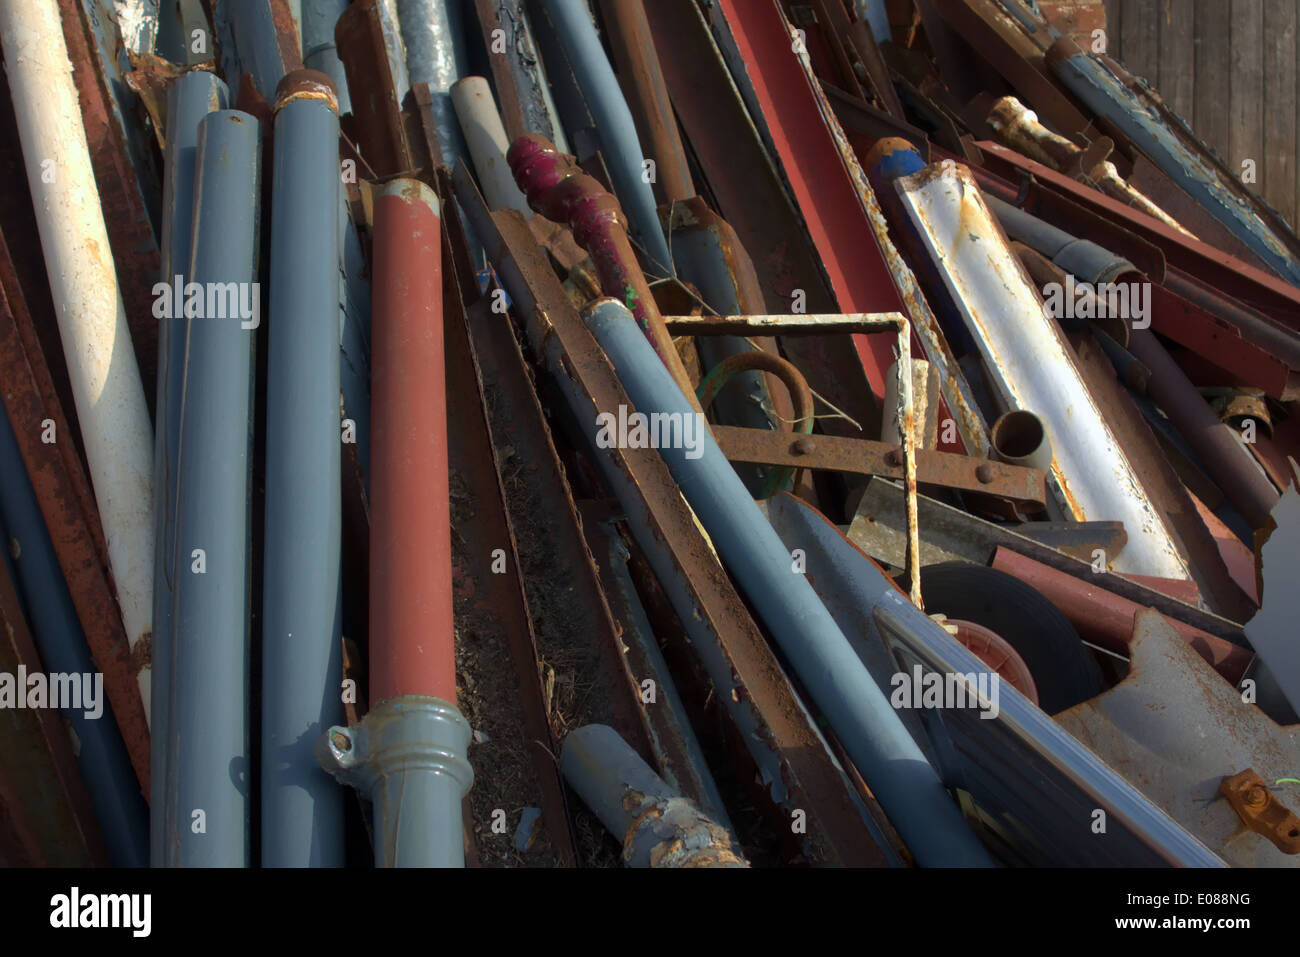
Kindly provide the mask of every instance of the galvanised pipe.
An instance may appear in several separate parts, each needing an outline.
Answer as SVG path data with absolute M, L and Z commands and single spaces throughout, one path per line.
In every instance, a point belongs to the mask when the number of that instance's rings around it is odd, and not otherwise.
M 1256 212 L 1221 181 L 1219 173 L 1188 147 L 1099 59 L 1086 55 L 1067 39 L 1049 49 L 1046 61 L 1065 87 L 1101 118 L 1108 121 L 1129 138 L 1169 176 L 1281 277 L 1300 286 L 1300 262 Z
M 180 416 L 185 352 L 184 317 L 174 315 L 159 322 L 155 445 L 154 450 L 154 500 L 155 528 L 151 712 L 151 736 L 156 745 L 150 750 L 151 865 L 162 866 L 168 772 L 167 755 L 170 694 L 173 597 L 177 571 L 174 565 Z M 163 187 L 163 213 L 160 246 L 163 282 L 184 284 L 188 277 L 194 206 L 195 167 L 199 121 L 210 112 L 227 108 L 227 86 L 211 72 L 193 71 L 176 78 L 169 88 Z
M 1 0 L 0 5 L 0 39 L 50 286 L 82 437 L 126 634 L 133 654 L 152 631 L 154 530 L 152 480 L 153 441 L 147 404 L 114 267 L 56 0 Z M 150 670 L 147 664 L 139 669 L 138 682 L 146 716 L 150 711 Z
M 1045 313 L 1042 302 L 985 204 L 970 170 L 949 160 L 893 180 L 903 227 L 914 230 L 942 285 L 942 290 L 968 330 L 1004 408 L 1031 410 L 1042 420 L 1053 452 L 1051 483 L 1058 507 L 1076 520 L 1102 519 L 1122 521 L 1129 535 L 1127 547 L 1112 562 L 1118 571 L 1185 579 L 1190 577 L 1185 561 L 1169 529 L 1149 499 L 1120 442 L 1110 428 L 1074 362 L 1061 333 Z
M 333 87 L 325 73 L 305 69 L 288 74 L 279 84 L 276 97 L 270 277 L 262 638 L 261 858 L 263 866 L 343 866 L 342 790 L 316 763 L 313 745 L 324 729 L 341 722 L 341 447 L 339 429 L 340 368 L 337 335 L 338 275 L 331 267 L 338 258 L 340 178 L 337 157 L 339 129 Z
M 1227 424 L 1222 422 L 1150 329 L 1131 328 L 1128 322 L 1128 351 L 1150 371 L 1147 390 L 1202 461 L 1206 469 L 1253 528 L 1262 528 L 1280 495 Z M 1136 283 L 1144 280 L 1131 263 L 1090 240 L 1080 239 L 992 196 L 984 197 L 987 204 L 1009 236 L 1020 241 L 1048 257 L 1065 272 L 1091 283 L 1123 281 Z
M 699 410 L 689 375 L 660 315 L 656 303 L 629 243 L 624 216 L 616 199 L 543 137 L 531 134 L 520 138 L 511 146 L 507 156 L 513 176 L 534 210 L 547 218 L 571 226 L 576 242 L 591 255 L 603 292 L 624 302 L 681 390 Z
M 632 239 L 646 255 L 649 267 L 665 277 L 674 273 L 666 239 L 658 217 L 654 194 L 643 172 L 644 155 L 632 116 L 601 43 L 584 0 L 543 0 L 543 5 L 555 28 L 575 77 L 590 110 L 614 191 L 627 216 Z
M 462 7 L 467 5 L 464 0 L 396 0 L 397 15 L 406 53 L 405 63 L 410 83 L 427 83 L 433 98 L 434 119 L 443 160 L 448 167 L 453 167 L 457 159 L 466 155 L 466 150 L 450 95 L 453 86 L 464 74 L 468 58 L 463 36 Z
M 439 201 L 431 189 L 417 180 L 397 179 L 384 186 L 374 203 L 372 444 L 371 448 L 370 699 L 375 705 L 358 726 L 332 728 L 317 744 L 318 759 L 330 773 L 369 794 L 375 810 L 374 847 L 376 866 L 464 866 L 461 801 L 474 779 L 466 757 L 471 729 L 456 707 L 445 376 L 442 324 L 442 258 Z
M 515 209 L 528 219 L 534 213 L 517 185 L 505 157 L 510 144 L 487 79 L 472 75 L 457 82 L 451 89 L 451 97 L 484 198 L 491 209 Z
M 205 293 L 204 312 L 187 320 L 183 393 L 180 420 L 178 510 L 173 566 L 176 570 L 167 759 L 170 773 L 164 854 L 168 866 L 247 866 L 250 846 L 249 683 L 249 606 L 250 486 L 254 329 L 260 313 L 256 275 L 260 186 L 258 120 L 244 112 L 225 110 L 208 114 L 199 125 L 190 281 Z M 232 310 L 231 289 L 240 308 Z
M 699 867 L 744 868 L 750 865 L 733 844 L 727 828 L 711 819 L 694 803 L 666 784 L 613 728 L 599 723 L 576 728 L 564 740 L 560 762 L 566 780 L 623 847 L 623 863 L 633 868 L 688 868 Z
M 923 865 L 989 865 L 991 861 L 936 774 L 805 577 L 791 572 L 790 554 L 772 528 L 705 427 L 693 449 L 664 447 L 659 450 L 681 490 L 707 531 L 724 563 L 799 677 L 919 863 Z M 629 311 L 614 299 L 602 299 L 584 309 L 584 321 L 608 356 L 631 401 L 643 415 L 669 414 L 685 423 L 693 411 L 638 331 Z
M 329 76 L 337 94 L 338 114 L 342 115 L 352 111 L 343 64 L 338 54 L 335 39 L 335 29 L 339 17 L 348 6 L 349 0 L 302 0 L 300 26 L 302 59 L 304 67 L 322 72 Z
M 7 558 L 12 557 L 16 587 L 22 596 L 34 641 L 49 683 L 55 674 L 70 675 L 77 681 L 97 673 L 82 629 L 7 413 L 0 406 L 0 527 Z M 102 675 L 98 675 L 100 715 L 89 716 L 87 706 L 59 709 L 73 736 L 78 766 L 113 862 L 117 866 L 142 867 L 148 865 L 148 811 L 140 791 L 140 787 L 103 690 Z M 27 686 L 19 686 L 18 695 L 27 694 Z M 16 743 L 6 742 L 6 750 Z

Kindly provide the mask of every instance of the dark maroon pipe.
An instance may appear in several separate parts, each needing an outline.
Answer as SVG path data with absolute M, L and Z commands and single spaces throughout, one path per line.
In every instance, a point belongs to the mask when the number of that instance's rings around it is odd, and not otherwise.
M 590 254 L 604 294 L 620 301 L 631 311 L 643 333 L 694 407 L 699 408 L 690 379 L 661 317 L 628 238 L 625 218 L 616 198 L 544 137 L 530 133 L 514 141 L 506 156 L 517 184 L 534 210 L 546 218 L 570 225 L 577 243 Z
M 1137 613 L 1143 609 L 1141 605 L 1002 547 L 997 547 L 991 567 L 1008 573 L 1034 588 L 1060 610 L 1085 640 L 1118 654 L 1127 654 Z M 1192 648 L 1226 679 L 1235 685 L 1254 656 L 1252 652 L 1165 615 L 1169 623 Z
M 386 185 L 374 204 L 372 346 L 370 600 L 369 621 L 371 706 L 401 695 L 425 695 L 456 703 L 451 578 L 450 508 L 442 308 L 441 230 L 438 198 L 424 183 L 401 178 Z

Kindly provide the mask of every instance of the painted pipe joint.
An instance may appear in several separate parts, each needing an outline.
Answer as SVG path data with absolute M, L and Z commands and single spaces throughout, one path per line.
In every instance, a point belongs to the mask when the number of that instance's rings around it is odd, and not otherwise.
M 461 802 L 473 783 L 473 771 L 466 757 L 472 729 L 455 705 L 438 698 L 418 695 L 402 695 L 380 702 L 356 726 L 332 726 L 316 743 L 316 758 L 323 768 L 340 782 L 352 786 L 370 800 L 373 808 L 375 863 L 377 867 L 461 867 L 464 863 Z
M 473 782 L 473 772 L 466 756 L 471 736 L 470 726 L 456 706 L 440 699 L 416 695 L 404 695 L 379 703 L 355 726 L 332 726 L 317 742 L 317 758 L 323 768 L 343 783 L 370 794 L 384 778 L 398 771 L 409 772 L 423 771 L 448 776 L 459 784 L 461 794 L 467 793 Z
M 326 74 L 318 70 L 304 68 L 290 72 L 283 77 L 277 86 L 273 110 L 277 113 L 288 104 L 300 99 L 315 99 L 326 103 L 335 114 L 339 114 L 339 97 L 333 80 Z

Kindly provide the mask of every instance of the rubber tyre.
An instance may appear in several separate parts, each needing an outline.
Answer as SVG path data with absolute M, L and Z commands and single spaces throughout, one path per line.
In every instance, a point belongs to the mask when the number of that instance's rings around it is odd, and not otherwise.
M 1040 708 L 1052 715 L 1098 695 L 1102 690 L 1102 675 L 1096 662 L 1066 617 L 1035 589 L 1005 572 L 968 562 L 953 561 L 923 567 L 921 575 L 921 589 L 927 613 L 941 613 L 951 618 L 969 620 L 993 630 L 1015 648 L 1031 671 L 1039 696 Z

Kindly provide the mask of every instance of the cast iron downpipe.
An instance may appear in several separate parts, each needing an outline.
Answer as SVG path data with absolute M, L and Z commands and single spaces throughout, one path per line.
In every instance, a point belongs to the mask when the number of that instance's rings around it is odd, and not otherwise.
M 534 210 L 549 219 L 571 226 L 576 242 L 591 255 L 603 292 L 624 303 L 681 390 L 699 410 L 689 376 L 666 327 L 627 237 L 627 223 L 617 199 L 541 136 L 530 134 L 515 140 L 506 156 L 517 183 Z
M 325 728 L 341 722 L 341 448 L 339 424 L 340 369 L 337 334 L 338 276 L 332 267 L 337 259 L 340 181 L 337 157 L 339 129 L 333 85 L 324 73 L 304 69 L 288 74 L 279 84 L 276 102 L 271 234 L 264 550 L 261 795 L 262 866 L 330 867 L 343 865 L 342 790 L 315 761 L 314 744 Z
M 564 740 L 560 762 L 565 779 L 623 847 L 623 863 L 633 868 L 749 867 L 726 828 L 703 813 L 697 805 L 666 784 L 619 734 L 607 725 L 593 724 L 574 729 Z
M 790 555 L 699 418 L 702 431 L 698 448 L 660 448 L 661 455 L 708 533 L 725 565 L 794 669 L 917 860 L 924 866 L 987 866 L 992 859 L 966 823 L 939 778 L 805 577 L 792 572 Z M 675 387 L 666 369 L 658 362 L 627 309 L 616 300 L 602 299 L 584 309 L 584 321 L 608 356 L 634 407 L 644 415 L 665 413 L 685 422 L 695 411 Z
M 253 343 L 260 310 L 256 273 L 260 185 L 258 120 L 244 112 L 225 110 L 209 113 L 199 124 L 190 280 L 203 291 L 203 312 L 185 320 L 186 343 L 179 430 L 177 517 L 172 567 L 176 569 L 167 753 L 168 778 L 164 862 L 170 866 L 248 866 L 250 845 L 249 656 L 250 441 L 252 433 Z
M 90 676 L 97 673 L 78 617 L 7 413 L 0 405 L 0 534 L 3 538 L 6 559 L 12 559 L 15 587 L 23 600 L 32 635 L 48 680 L 54 675 Z M 148 814 L 138 782 L 100 682 L 99 702 L 104 713 L 90 717 L 85 706 L 60 709 L 76 743 L 77 764 L 114 866 L 141 867 L 148 865 Z M 20 742 L 5 741 L 3 747 L 23 749 Z M 26 695 L 28 688 L 20 684 L 16 693 Z
M 154 567 L 151 716 L 151 818 L 150 841 L 152 866 L 163 866 L 167 780 L 169 776 L 167 754 L 171 668 L 171 619 L 177 570 L 174 564 L 180 413 L 185 355 L 185 321 L 181 315 L 159 321 L 154 466 L 155 553 Z M 193 71 L 176 78 L 169 88 L 163 187 L 163 210 L 160 248 L 163 283 L 186 283 L 188 276 L 194 206 L 196 154 L 199 122 L 210 112 L 227 108 L 227 86 L 211 72 Z
M 300 21 L 301 48 L 304 67 L 322 72 L 329 76 L 334 85 L 337 96 L 339 116 L 352 111 L 347 87 L 345 70 L 338 54 L 335 38 L 335 29 L 339 17 L 348 6 L 348 0 L 302 0 L 302 13 Z
M 459 867 L 465 864 L 460 804 L 474 777 L 466 756 L 471 731 L 456 706 L 450 528 L 450 510 L 442 308 L 440 204 L 432 190 L 417 180 L 399 179 L 386 185 L 374 203 L 371 525 L 369 654 L 371 710 L 357 726 L 334 726 L 318 744 L 318 756 L 326 770 L 365 793 L 373 803 L 375 864 L 382 867 Z
M 585 0 L 541 0 L 555 28 L 592 117 L 613 188 L 627 217 L 632 238 L 645 253 L 651 269 L 664 276 L 674 272 L 665 236 L 659 220 L 654 194 L 644 174 L 643 161 L 647 158 L 639 141 L 633 118 L 595 28 Z

